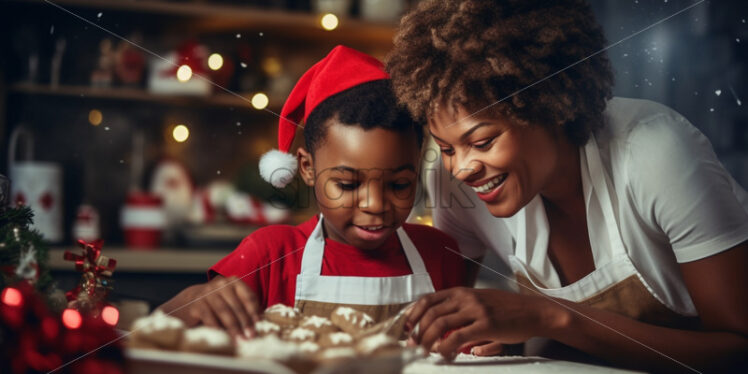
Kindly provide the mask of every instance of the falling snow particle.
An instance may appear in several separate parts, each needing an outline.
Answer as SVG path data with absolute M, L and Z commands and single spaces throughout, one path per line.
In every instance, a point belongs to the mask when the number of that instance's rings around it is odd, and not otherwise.
M 248 65 L 244 62 L 240 62 L 242 63 L 240 64 L 242 68 L 246 68 L 247 66 Z
M 745 21 L 747 20 L 743 19 L 740 21 L 745 24 L 747 22 Z
M 740 38 L 737 38 L 735 39 L 737 43 L 740 43 Z
M 216 172 L 217 175 L 220 175 L 221 173 L 220 169 L 219 171 L 218 169 Z
M 715 91 L 715 94 L 718 96 L 720 96 L 722 92 L 722 91 L 718 89 L 718 90 Z
M 121 164 L 125 163 L 124 162 L 124 160 L 120 159 L 119 162 Z
M 676 79 L 677 78 L 673 77 L 672 76 L 671 81 L 676 81 Z
M 104 13 L 100 12 L 97 14 L 97 18 L 101 18 L 103 14 Z
M 239 127 L 241 126 L 241 122 L 236 122 L 236 126 Z
M 242 131 L 238 131 L 238 135 L 242 135 Z
M 259 36 L 261 37 L 265 35 L 264 34 L 263 32 L 259 32 Z
M 628 57 L 628 53 L 624 53 L 623 56 L 624 57 Z
M 105 131 L 109 131 L 110 129 L 110 127 L 106 126 L 105 125 L 105 129 L 104 127 Z
M 54 34 L 55 26 L 53 25 L 51 25 L 50 30 L 50 35 Z
M 710 112 L 714 112 L 714 108 L 710 108 L 709 110 Z
M 698 91 L 695 91 L 694 94 L 696 96 L 698 96 Z
M 240 39 L 241 38 L 241 34 L 239 33 L 237 33 L 236 36 L 237 39 Z

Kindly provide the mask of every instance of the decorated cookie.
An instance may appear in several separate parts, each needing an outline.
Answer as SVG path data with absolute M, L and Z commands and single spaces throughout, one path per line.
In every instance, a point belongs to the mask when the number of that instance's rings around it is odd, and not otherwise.
M 256 360 L 270 360 L 278 362 L 288 367 L 297 373 L 310 373 L 316 366 L 316 361 L 315 363 L 306 351 L 311 348 L 307 345 L 302 349 L 302 345 L 292 342 L 282 340 L 275 335 L 271 334 L 264 337 L 248 340 L 241 338 L 237 339 L 237 356 L 241 358 Z M 308 344 L 315 344 L 310 342 Z
M 317 352 L 320 350 L 320 346 L 316 343 L 310 341 L 306 341 L 299 344 L 299 349 L 304 353 L 308 354 L 312 354 Z
M 261 320 L 254 324 L 254 328 L 258 335 L 262 337 L 270 334 L 279 335 L 281 332 L 281 328 L 278 324 L 264 320 Z
M 379 333 L 361 339 L 356 345 L 356 349 L 361 355 L 366 356 L 378 355 L 379 354 L 399 349 L 401 347 L 396 340 L 388 335 L 383 333 Z
M 151 315 L 137 319 L 132 326 L 130 340 L 130 344 L 144 348 L 157 347 L 163 349 L 178 350 L 185 328 L 183 321 L 175 317 L 170 316 L 164 313 L 160 310 L 156 310 Z
M 322 317 L 316 316 L 309 316 L 303 318 L 299 326 L 309 329 L 320 335 L 330 333 L 337 332 L 341 330 L 334 325 L 330 319 Z
M 185 330 L 181 346 L 181 350 L 191 352 L 227 355 L 234 355 L 234 342 L 226 331 L 216 328 L 205 326 Z
M 334 324 L 342 330 L 351 334 L 355 334 L 366 328 L 374 325 L 374 321 L 370 316 L 363 312 L 350 308 L 351 307 L 340 306 L 334 310 L 330 318 L 333 324 Z
M 323 364 L 328 364 L 341 361 L 347 360 L 356 357 L 357 351 L 352 347 L 337 347 L 333 348 L 328 348 L 318 352 L 315 357 L 317 361 Z
M 282 327 L 292 326 L 296 326 L 301 316 L 298 310 L 294 308 L 287 306 L 283 304 L 275 304 L 265 310 L 264 315 L 265 319 L 278 325 Z
M 354 340 L 350 334 L 343 332 L 336 332 L 322 335 L 318 342 L 321 347 L 328 348 L 345 346 L 349 346 L 353 344 Z
M 291 329 L 286 331 L 283 337 L 287 340 L 297 342 L 315 341 L 318 335 L 313 331 L 309 329 L 302 327 L 296 327 L 298 328 Z

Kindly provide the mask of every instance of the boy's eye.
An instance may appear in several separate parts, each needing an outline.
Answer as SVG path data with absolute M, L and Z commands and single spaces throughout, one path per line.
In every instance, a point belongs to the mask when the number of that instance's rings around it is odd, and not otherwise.
M 339 188 L 345 191 L 351 191 L 356 189 L 359 185 L 359 183 L 355 182 L 350 183 L 346 182 L 338 182 L 337 185 Z
M 454 150 L 451 148 L 442 148 L 444 147 L 440 148 L 440 152 L 448 156 L 452 156 L 454 154 Z

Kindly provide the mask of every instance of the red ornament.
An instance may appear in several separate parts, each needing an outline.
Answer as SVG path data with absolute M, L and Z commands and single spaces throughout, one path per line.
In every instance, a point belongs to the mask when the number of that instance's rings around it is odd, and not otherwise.
M 40 198 L 39 202 L 42 207 L 46 210 L 50 210 L 53 206 L 54 202 L 54 199 L 50 192 L 45 192 Z

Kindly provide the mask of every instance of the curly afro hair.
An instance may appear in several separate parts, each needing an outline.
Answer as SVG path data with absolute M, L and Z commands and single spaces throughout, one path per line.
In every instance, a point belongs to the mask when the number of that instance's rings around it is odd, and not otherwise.
M 358 126 L 366 130 L 374 128 L 382 128 L 403 133 L 411 133 L 415 135 L 418 146 L 421 146 L 423 138 L 423 130 L 422 125 L 415 122 L 406 108 L 398 104 L 390 79 L 383 79 L 360 84 L 331 96 L 324 100 L 313 109 L 306 121 L 303 133 L 307 150 L 313 154 L 317 148 L 323 144 L 326 137 L 330 119 L 334 118 L 342 124 L 352 126 Z
M 613 84 L 613 76 L 607 56 L 602 51 L 606 42 L 601 28 L 595 21 L 589 5 L 583 0 L 463 0 L 425 0 L 403 18 L 391 52 L 387 59 L 387 69 L 392 77 L 394 88 L 400 102 L 407 106 L 417 121 L 427 121 L 438 105 L 460 106 L 471 112 L 486 110 L 488 114 L 505 116 L 518 125 L 539 124 L 551 127 L 562 126 L 571 144 L 582 145 L 588 140 L 590 133 L 603 126 L 603 112 Z

